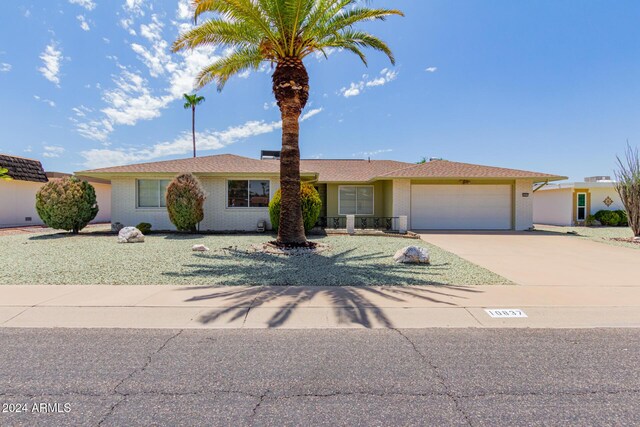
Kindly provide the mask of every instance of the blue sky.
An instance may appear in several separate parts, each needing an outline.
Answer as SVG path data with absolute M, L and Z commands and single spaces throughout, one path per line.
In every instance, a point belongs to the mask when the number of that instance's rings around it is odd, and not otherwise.
M 333 52 L 328 60 L 313 58 L 306 60 L 311 80 L 311 97 L 301 129 L 302 158 L 364 158 L 416 161 L 423 157 L 441 157 L 451 160 L 564 174 L 576 181 L 590 175 L 610 174 L 627 140 L 635 147 L 640 139 L 640 1 L 603 1 L 421 0 L 373 0 L 373 6 L 399 7 L 407 16 L 364 26 L 387 41 L 396 53 L 397 63 L 393 68 L 383 56 L 370 51 L 368 69 L 349 53 Z M 190 112 L 182 108 L 181 93 L 190 91 L 197 70 L 225 53 L 221 50 L 206 50 L 172 55 L 168 48 L 179 32 L 189 27 L 188 2 L 182 0 L 54 0 L 0 2 L 0 94 L 0 152 L 41 159 L 47 170 L 71 172 L 88 168 L 190 156 Z M 231 153 L 256 157 L 261 149 L 277 149 L 280 144 L 279 116 L 270 89 L 270 67 L 231 80 L 220 94 L 211 86 L 200 91 L 207 101 L 197 111 L 200 155 Z

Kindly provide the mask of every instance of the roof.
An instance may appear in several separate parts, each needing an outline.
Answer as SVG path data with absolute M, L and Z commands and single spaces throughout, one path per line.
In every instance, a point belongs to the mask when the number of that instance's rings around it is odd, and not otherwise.
M 323 182 L 367 182 L 387 173 L 410 166 L 410 163 L 388 160 L 362 160 L 358 159 L 342 160 L 334 160 L 325 159 L 321 160 L 301 160 L 301 168 L 319 173 L 318 181 Z
M 566 177 L 551 174 L 497 167 L 455 162 L 444 160 L 433 160 L 428 162 L 411 166 L 398 170 L 392 171 L 381 176 L 383 178 L 412 178 L 416 179 L 425 178 L 465 178 L 488 179 L 531 179 L 544 181 L 545 180 L 557 180 L 566 179 Z
M 88 183 L 106 184 L 110 184 L 110 181 L 107 179 L 88 177 L 80 175 L 75 175 L 63 172 L 47 171 L 46 174 L 47 178 L 51 181 L 59 180 L 68 177 L 74 176 L 80 180 L 90 182 Z
M 258 160 L 236 155 L 227 154 L 191 158 L 135 164 L 123 166 L 110 167 L 77 172 L 78 175 L 95 176 L 104 176 L 117 174 L 146 173 L 175 173 L 218 174 L 231 174 L 236 173 L 247 174 L 251 173 L 258 174 L 279 174 L 280 169 L 279 162 Z
M 15 180 L 38 182 L 48 182 L 47 177 L 40 161 L 21 157 L 0 154 L 0 167 L 8 169 L 8 175 Z
M 552 184 L 546 185 L 540 188 L 539 191 L 548 191 L 568 189 L 583 189 L 606 188 L 611 189 L 615 188 L 616 181 L 609 181 L 607 182 L 575 182 Z
M 378 179 L 404 178 L 423 179 L 481 178 L 488 179 L 531 179 L 539 181 L 567 179 L 565 177 L 542 173 L 438 160 L 431 161 L 423 164 L 415 164 L 390 160 L 330 159 L 300 160 L 301 175 L 317 177 L 318 182 L 368 182 Z M 260 160 L 228 154 L 200 157 L 104 168 L 77 172 L 78 175 L 106 178 L 120 174 L 173 173 L 187 173 L 220 175 L 229 174 L 270 174 L 279 175 L 280 163 L 277 159 Z

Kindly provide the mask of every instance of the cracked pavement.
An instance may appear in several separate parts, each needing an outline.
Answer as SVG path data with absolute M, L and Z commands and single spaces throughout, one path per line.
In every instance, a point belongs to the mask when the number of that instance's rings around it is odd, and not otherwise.
M 0 329 L 0 404 L 71 403 L 69 413 L 0 413 L 0 425 L 72 425 L 168 425 L 409 425 L 640 425 L 640 329 L 581 329 L 577 330 L 491 329 L 266 330 L 8 329 Z

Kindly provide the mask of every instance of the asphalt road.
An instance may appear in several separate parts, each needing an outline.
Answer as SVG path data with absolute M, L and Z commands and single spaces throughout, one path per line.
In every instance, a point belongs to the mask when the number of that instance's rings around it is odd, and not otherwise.
M 435 425 L 493 426 L 640 425 L 640 329 L 550 330 L 497 330 L 455 329 L 391 330 L 210 330 L 0 329 L 0 403 L 3 411 L 21 409 L 27 412 L 0 412 L 0 426 L 73 425 L 133 426 L 144 425 L 190 426 L 245 425 Z

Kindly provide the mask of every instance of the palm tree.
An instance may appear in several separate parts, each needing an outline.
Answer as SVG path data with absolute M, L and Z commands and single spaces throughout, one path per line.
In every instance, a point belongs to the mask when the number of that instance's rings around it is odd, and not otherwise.
M 191 108 L 192 112 L 192 127 L 193 149 L 193 157 L 196 158 L 196 150 L 195 127 L 195 114 L 196 106 L 200 104 L 205 101 L 205 98 L 196 94 L 188 94 L 184 93 L 183 96 L 186 101 L 183 108 L 187 109 Z
M 373 20 L 384 20 L 391 15 L 403 15 L 402 11 L 389 9 L 375 9 L 359 5 L 359 0 L 194 0 L 194 20 L 204 13 L 214 13 L 212 17 L 198 26 L 180 35 L 173 45 L 173 52 L 209 45 L 232 49 L 232 53 L 216 61 L 203 69 L 197 77 L 197 87 L 201 88 L 211 82 L 216 82 L 219 92 L 231 76 L 250 69 L 256 70 L 264 61 L 276 66 L 272 76 L 272 88 L 281 113 L 282 125 L 282 144 L 280 165 L 281 209 L 277 243 L 284 246 L 308 246 L 304 232 L 299 193 L 300 187 L 299 118 L 309 98 L 309 77 L 302 59 L 317 52 L 326 57 L 332 49 L 351 51 L 367 65 L 367 60 L 362 48 L 371 48 L 387 55 L 391 63 L 395 63 L 394 56 L 386 43 L 371 34 L 354 28 L 357 23 Z

